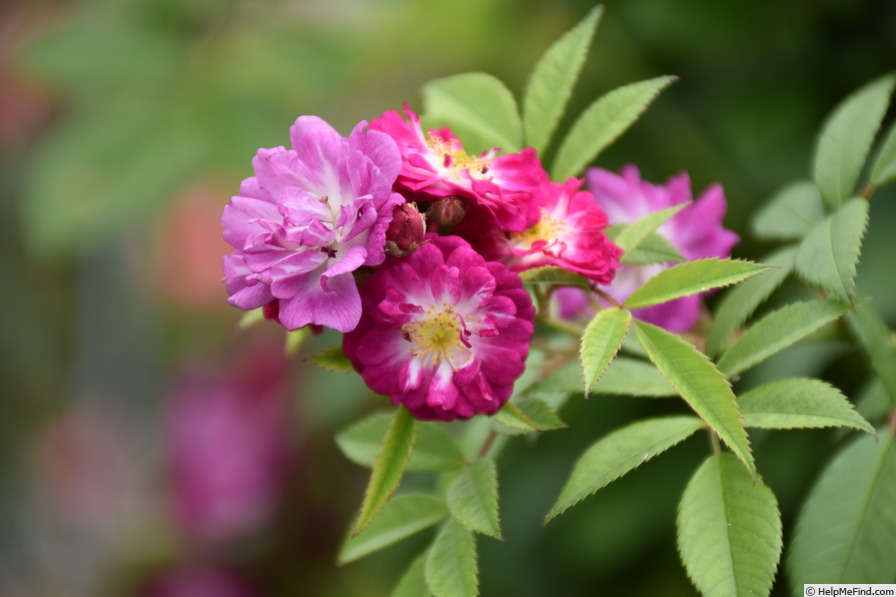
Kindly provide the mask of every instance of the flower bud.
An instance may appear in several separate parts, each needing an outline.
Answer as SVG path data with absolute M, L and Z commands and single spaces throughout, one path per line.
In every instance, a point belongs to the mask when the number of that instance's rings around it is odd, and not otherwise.
M 467 205 L 462 199 L 453 196 L 449 196 L 434 202 L 430 209 L 430 216 L 437 224 L 442 229 L 451 229 L 463 220 L 467 211 Z
M 396 256 L 403 256 L 415 251 L 421 242 L 426 230 L 424 218 L 413 203 L 404 203 L 394 208 L 392 220 L 386 232 L 386 251 L 390 254 Z

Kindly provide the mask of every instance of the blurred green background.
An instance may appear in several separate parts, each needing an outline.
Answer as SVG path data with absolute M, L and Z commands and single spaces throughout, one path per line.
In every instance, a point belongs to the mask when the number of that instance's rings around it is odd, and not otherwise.
M 246 345 L 282 346 L 283 334 L 271 324 L 238 330 L 241 313 L 226 305 L 220 270 L 220 211 L 247 175 L 256 148 L 288 144 L 288 126 L 301 114 L 318 114 L 342 132 L 406 101 L 420 110 L 418 88 L 429 79 L 473 70 L 494 73 L 519 95 L 539 54 L 592 9 L 589 1 L 483 0 L 192 0 L 62 0 L 5 3 L 0 10 L 0 257 L 2 414 L 0 418 L 0 595 L 159 595 L 146 588 L 157 575 L 198 564 L 238 571 L 263 595 L 379 596 L 387 594 L 427 533 L 358 563 L 336 568 L 335 552 L 361 496 L 367 473 L 339 455 L 332 433 L 387 401 L 368 392 L 357 378 L 314 370 L 303 360 L 310 351 L 339 342 L 337 335 L 316 336 L 289 362 L 288 383 L 290 463 L 283 473 L 289 481 L 272 514 L 247 538 L 209 549 L 186 542 L 171 519 L 170 447 L 164 421 L 177 381 L 188 363 L 223 375 L 245 360 Z M 771 248 L 750 239 L 749 215 L 781 185 L 808 176 L 815 132 L 825 116 L 844 95 L 896 65 L 896 3 L 884 0 L 796 0 L 726 3 L 707 0 L 609 0 L 569 113 L 618 85 L 667 73 L 681 78 L 597 164 L 610 169 L 636 162 L 646 180 L 658 182 L 686 169 L 696 193 L 718 180 L 730 201 L 726 224 L 744 237 L 735 254 L 758 259 Z M 674 506 L 691 472 L 707 450 L 697 438 L 633 473 L 542 529 L 540 521 L 579 453 L 599 434 L 627 420 L 671 406 L 620 399 L 572 399 L 563 414 L 573 427 L 512 445 L 501 458 L 503 542 L 479 539 L 482 595 L 693 595 L 674 548 Z M 800 501 L 840 435 L 808 431 L 754 438 L 759 468 L 779 498 L 788 534 Z M 893 259 L 894 192 L 888 188 L 876 194 L 859 280 L 892 325 L 896 319 Z M 827 374 L 853 395 L 862 391 L 867 369 L 856 355 L 836 343 L 784 354 L 763 376 L 779 370 Z M 823 355 L 824 369 L 812 368 L 815 355 Z

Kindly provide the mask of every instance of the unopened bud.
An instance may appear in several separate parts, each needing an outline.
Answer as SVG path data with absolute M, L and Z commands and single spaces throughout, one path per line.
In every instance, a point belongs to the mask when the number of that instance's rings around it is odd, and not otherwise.
M 433 203 L 430 209 L 431 218 L 436 222 L 441 229 L 451 229 L 463 220 L 467 211 L 467 204 L 462 199 L 452 196 L 448 196 Z
M 394 208 L 392 220 L 386 232 L 386 251 L 390 254 L 396 256 L 403 256 L 413 252 L 420 244 L 426 231 L 426 227 L 423 214 L 419 212 L 413 203 L 405 203 Z

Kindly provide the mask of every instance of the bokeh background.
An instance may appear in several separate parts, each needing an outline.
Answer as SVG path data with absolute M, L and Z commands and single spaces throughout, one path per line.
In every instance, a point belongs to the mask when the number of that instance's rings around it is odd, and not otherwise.
M 361 497 L 367 473 L 340 455 L 331 436 L 362 414 L 387 405 L 353 377 L 313 369 L 305 357 L 340 340 L 327 332 L 285 357 L 283 332 L 271 323 L 240 328 L 241 313 L 226 305 L 221 275 L 220 211 L 250 170 L 256 148 L 288 144 L 287 128 L 299 114 L 318 114 L 342 132 L 406 101 L 420 109 L 418 87 L 431 78 L 475 70 L 493 73 L 519 94 L 538 55 L 593 7 L 586 0 L 191 0 L 38 0 L 0 5 L 0 572 L 3 596 L 175 596 L 312 595 L 360 597 L 386 595 L 429 534 L 425 533 L 358 563 L 336 567 L 335 553 Z M 574 115 L 598 95 L 622 84 L 664 74 L 681 76 L 637 125 L 598 160 L 609 169 L 636 162 L 645 179 L 659 182 L 686 169 L 697 193 L 716 180 L 724 185 L 730 206 L 726 224 L 744 237 L 735 254 L 758 259 L 771 248 L 750 238 L 749 216 L 777 187 L 809 175 L 814 135 L 829 110 L 852 89 L 896 67 L 896 4 L 890 0 L 768 0 L 728 3 L 709 0 L 609 0 L 570 110 Z M 694 438 L 542 528 L 541 520 L 579 453 L 604 430 L 665 406 L 610 397 L 570 401 L 563 414 L 573 427 L 512 445 L 501 457 L 501 504 L 506 543 L 480 538 L 481 593 L 487 595 L 693 595 L 674 548 L 674 506 L 693 468 L 706 454 L 705 440 Z M 801 499 L 841 436 L 833 432 L 807 431 L 754 437 L 759 469 L 779 497 L 788 534 Z M 859 282 L 893 326 L 896 316 L 893 259 L 894 192 L 886 189 L 875 195 Z M 756 374 L 771 376 L 783 370 L 825 375 L 855 396 L 863 392 L 868 371 L 859 356 L 835 339 L 787 352 Z

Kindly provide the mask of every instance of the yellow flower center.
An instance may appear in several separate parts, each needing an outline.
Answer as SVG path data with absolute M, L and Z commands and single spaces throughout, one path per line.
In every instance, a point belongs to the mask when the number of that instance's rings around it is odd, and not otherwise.
M 442 166 L 453 170 L 458 173 L 466 168 L 472 177 L 481 179 L 484 178 L 491 165 L 490 161 L 477 157 L 471 157 L 462 149 L 457 148 L 451 143 L 435 137 L 428 135 L 426 141 L 427 146 L 440 160 Z
M 462 323 L 452 306 L 444 304 L 439 308 L 432 306 L 418 319 L 407 323 L 402 326 L 402 336 L 411 343 L 410 351 L 413 357 L 418 357 L 432 365 L 436 365 L 443 359 L 447 360 L 455 370 L 464 363 L 459 363 L 469 352 L 462 340 Z
M 521 232 L 512 234 L 511 237 L 516 244 L 529 248 L 537 241 L 542 240 L 550 242 L 558 239 L 566 233 L 567 229 L 567 224 L 563 221 L 549 215 L 543 211 L 541 217 L 536 224 Z

